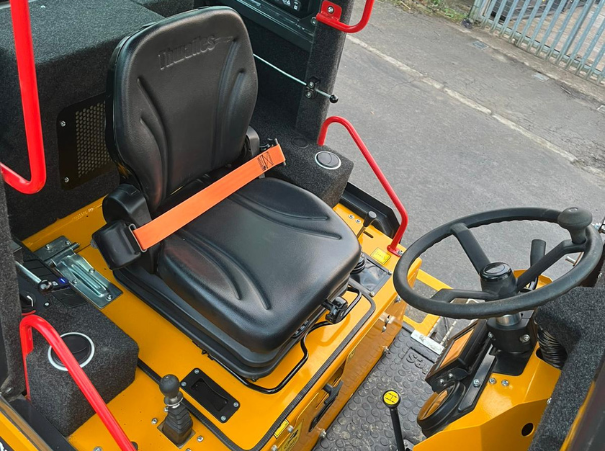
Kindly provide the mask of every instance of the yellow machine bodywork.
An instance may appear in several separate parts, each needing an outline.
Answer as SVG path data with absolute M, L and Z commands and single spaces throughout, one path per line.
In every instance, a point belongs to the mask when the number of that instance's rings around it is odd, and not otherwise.
M 439 432 L 417 445 L 414 451 L 479 450 L 500 451 L 527 450 L 530 444 L 543 412 L 557 382 L 560 371 L 540 359 L 535 350 L 522 374 L 518 376 L 512 376 L 493 373 L 491 379 L 478 399 L 476 406 L 471 412 L 455 421 Z
M 33 251 L 60 236 L 81 244 L 77 251 L 94 267 L 122 290 L 122 294 L 102 311 L 138 343 L 139 357 L 159 374 L 173 373 L 181 379 L 195 367 L 199 367 L 241 403 L 241 408 L 226 424 L 222 424 L 193 399 L 186 397 L 210 422 L 204 425 L 194 416 L 193 434 L 182 448 L 194 451 L 240 449 L 291 451 L 311 450 L 395 338 L 405 321 L 424 336 L 429 334 L 440 317 L 428 314 L 420 324 L 405 316 L 407 304 L 397 296 L 391 279 L 374 295 L 375 310 L 366 302 L 360 301 L 347 318 L 339 324 L 319 329 L 310 334 L 306 341 L 310 358 L 282 391 L 272 395 L 263 394 L 246 387 L 210 358 L 173 325 L 120 284 L 107 267 L 99 252 L 91 244 L 91 235 L 104 224 L 100 200 L 28 238 L 24 244 Z M 492 383 L 486 386 L 473 411 L 455 421 L 414 448 L 420 451 L 469 450 L 527 450 L 543 411 L 558 379 L 559 371 L 542 361 L 534 352 L 522 374 L 518 376 L 493 375 Z M 163 400 L 156 383 L 138 368 L 134 382 L 107 405 L 129 437 L 143 450 L 167 450 L 175 448 L 158 428 L 165 416 Z M 105 451 L 119 451 L 117 446 L 96 414 L 68 438 L 77 450 L 90 450 L 100 447 Z M 21 428 L 4 409 L 0 418 L 0 434 L 17 451 L 44 450 L 48 448 L 30 427 Z M 390 239 L 372 226 L 359 238 L 363 251 L 392 271 L 399 259 L 386 251 Z M 276 386 L 301 358 L 301 350 L 296 346 L 272 374 L 255 383 L 267 387 Z M 436 290 L 449 287 L 421 270 L 418 260 L 408 275 L 411 284 L 418 280 Z M 322 388 L 328 384 L 333 386 L 342 381 L 343 385 L 337 398 L 318 423 L 310 429 L 311 422 L 322 409 L 329 394 Z M 361 219 L 340 204 L 334 209 L 355 233 L 361 226 Z M 356 324 L 363 325 L 353 334 Z
M 33 251 L 61 236 L 80 244 L 77 252 L 124 293 L 104 308 L 103 312 L 138 343 L 140 359 L 161 375 L 171 373 L 182 379 L 195 367 L 200 368 L 240 402 L 241 407 L 227 423 L 222 424 L 193 399 L 187 399 L 206 416 L 210 424 L 204 425 L 194 417 L 194 434 L 184 446 L 192 451 L 229 449 L 224 440 L 240 449 L 271 449 L 275 445 L 279 451 L 309 450 L 315 445 L 323 430 L 327 428 L 391 343 L 406 320 L 425 335 L 433 326 L 438 318 L 429 314 L 421 324 L 404 317 L 406 305 L 397 295 L 391 279 L 372 297 L 375 307 L 373 313 L 370 303 L 362 299 L 347 318 L 338 324 L 316 330 L 308 336 L 306 343 L 310 358 L 280 393 L 269 395 L 260 393 L 246 387 L 205 354 L 188 338 L 164 318 L 120 284 L 107 267 L 99 252 L 91 244 L 91 235 L 104 224 L 100 200 L 28 238 L 24 244 Z M 109 403 L 109 407 L 129 437 L 143 450 L 173 449 L 174 445 L 157 429 L 164 417 L 164 404 L 157 384 L 141 371 L 137 370 L 134 383 Z M 96 414 L 70 436 L 69 441 L 78 450 L 89 450 L 99 446 L 105 451 L 118 449 Z M 372 226 L 359 238 L 364 252 L 371 255 L 391 272 L 399 259 L 386 250 L 391 240 Z M 256 381 L 257 386 L 273 387 L 286 377 L 302 356 L 300 348 L 296 346 L 269 376 Z M 343 384 L 337 399 L 314 428 L 310 428 L 311 421 L 321 410 L 328 395 L 323 389 L 326 384 L 335 385 L 342 380 Z M 361 219 L 339 204 L 335 210 L 355 233 L 361 226 Z M 419 271 L 419 260 L 409 273 L 410 284 L 418 277 L 430 285 L 434 279 Z M 313 381 L 315 374 L 321 375 Z

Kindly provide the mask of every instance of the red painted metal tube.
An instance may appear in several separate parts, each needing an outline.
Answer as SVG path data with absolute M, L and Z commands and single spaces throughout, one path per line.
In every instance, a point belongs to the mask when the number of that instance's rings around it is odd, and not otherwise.
M 37 330 L 51 346 L 65 367 L 112 436 L 122 451 L 135 451 L 134 447 L 112 414 L 96 389 L 84 372 L 67 346 L 56 330 L 44 319 L 36 315 L 31 315 L 23 318 L 20 324 L 20 333 L 25 374 L 27 396 L 30 396 L 29 382 L 27 374 L 27 356 L 33 351 L 33 338 L 32 329 Z
M 350 25 L 340 22 L 341 7 L 328 1 L 323 2 L 319 13 L 317 14 L 316 19 L 320 22 L 330 26 L 340 31 L 347 33 L 356 33 L 362 30 L 368 23 L 370 19 L 374 3 L 374 0 L 367 0 L 360 21 L 355 25 Z
M 401 223 L 391 243 L 388 247 L 389 252 L 398 256 L 401 255 L 397 247 L 408 225 L 408 215 L 406 210 L 370 152 L 353 126 L 348 120 L 338 116 L 333 116 L 326 119 L 322 125 L 318 139 L 318 145 L 324 145 L 329 125 L 333 123 L 339 123 L 345 127 L 355 142 L 368 163 L 390 198 L 395 205 L 401 216 Z
M 46 180 L 46 169 L 39 103 L 29 10 L 29 4 L 27 0 L 10 0 L 16 54 L 22 101 L 23 112 L 27 142 L 31 179 L 28 180 L 0 162 L 1 171 L 7 184 L 25 194 L 33 194 L 39 191 L 44 187 Z

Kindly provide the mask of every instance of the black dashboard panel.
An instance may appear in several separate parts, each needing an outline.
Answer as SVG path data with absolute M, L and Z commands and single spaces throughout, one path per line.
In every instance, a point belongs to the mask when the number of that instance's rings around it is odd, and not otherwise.
M 320 11 L 321 0 L 219 0 L 223 4 L 229 6 L 236 10 L 244 17 L 268 29 L 305 50 L 309 51 L 312 45 L 316 26 L 315 16 Z

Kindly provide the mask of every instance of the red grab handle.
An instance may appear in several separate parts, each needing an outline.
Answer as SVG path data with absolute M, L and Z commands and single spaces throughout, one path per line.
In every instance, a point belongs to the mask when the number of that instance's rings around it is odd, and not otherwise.
M 350 25 L 342 23 L 340 20 L 343 8 L 327 0 L 322 2 L 320 12 L 316 15 L 316 20 L 322 23 L 330 26 L 340 31 L 347 33 L 356 33 L 362 30 L 368 23 L 370 19 L 372 10 L 374 4 L 374 0 L 367 0 L 359 23 L 355 25 Z
M 400 257 L 401 253 L 398 248 L 399 244 L 408 224 L 408 215 L 405 208 L 373 157 L 370 152 L 353 126 L 348 120 L 338 116 L 333 116 L 326 119 L 322 125 L 318 139 L 318 143 L 321 147 L 324 145 L 329 125 L 333 123 L 338 123 L 344 126 L 351 136 L 390 198 L 395 205 L 401 216 L 401 223 L 390 245 L 387 247 L 388 251 Z
M 33 194 L 39 191 L 44 187 L 46 180 L 46 169 L 37 84 L 29 9 L 29 4 L 27 0 L 10 0 L 14 39 L 20 85 L 29 161 L 31 180 L 26 179 L 4 164 L 0 163 L 1 171 L 7 184 L 25 194 Z
M 30 395 L 29 383 L 27 372 L 27 356 L 33 351 L 33 340 L 32 329 L 37 330 L 51 346 L 65 367 L 112 436 L 122 451 L 135 451 L 134 447 L 112 414 L 96 389 L 84 372 L 67 346 L 56 330 L 44 319 L 36 315 L 31 315 L 23 318 L 20 324 L 20 332 L 27 394 L 28 399 Z

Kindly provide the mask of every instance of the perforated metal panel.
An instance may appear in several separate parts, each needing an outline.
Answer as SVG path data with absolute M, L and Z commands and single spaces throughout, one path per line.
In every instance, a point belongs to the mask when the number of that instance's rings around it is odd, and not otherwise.
M 104 94 L 95 97 L 70 106 L 59 113 L 57 124 L 58 143 L 60 158 L 60 169 L 62 186 L 68 190 L 115 168 L 108 152 L 105 141 L 105 119 Z

